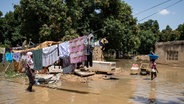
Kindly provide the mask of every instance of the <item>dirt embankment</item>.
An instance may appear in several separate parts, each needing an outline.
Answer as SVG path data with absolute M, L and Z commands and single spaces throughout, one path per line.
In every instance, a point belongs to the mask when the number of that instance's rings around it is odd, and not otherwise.
M 62 74 L 60 78 L 62 81 L 77 82 L 86 83 L 90 81 L 103 80 L 105 80 L 111 77 L 111 76 L 116 77 L 120 76 L 121 75 L 127 75 L 130 73 L 126 71 L 125 71 L 121 68 L 117 68 L 113 71 L 112 72 L 111 74 L 97 72 L 96 74 L 89 76 L 84 77 L 74 74 Z

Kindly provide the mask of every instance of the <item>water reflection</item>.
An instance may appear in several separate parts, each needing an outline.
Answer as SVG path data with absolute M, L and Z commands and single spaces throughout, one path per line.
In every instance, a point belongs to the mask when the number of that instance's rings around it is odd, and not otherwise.
M 155 81 L 151 81 L 150 86 L 150 93 L 148 101 L 149 104 L 156 104 L 156 99 L 155 92 L 156 86 Z
M 184 68 L 173 68 L 169 66 L 158 65 L 159 70 L 158 77 L 152 81 L 148 79 L 151 77 L 149 76 L 145 76 L 143 77 L 136 81 L 138 81 L 138 85 L 136 87 L 135 91 L 131 100 L 134 104 L 183 104 L 184 102 L 184 97 L 182 92 L 184 92 L 183 87 L 184 89 L 184 82 L 183 78 Z

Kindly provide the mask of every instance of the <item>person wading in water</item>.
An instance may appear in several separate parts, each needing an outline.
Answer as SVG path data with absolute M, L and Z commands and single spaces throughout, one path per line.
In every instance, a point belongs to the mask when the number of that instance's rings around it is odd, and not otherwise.
M 33 67 L 34 69 L 34 64 L 32 58 L 32 54 L 34 53 L 30 52 L 27 52 L 26 56 L 27 54 L 27 58 L 26 63 L 27 61 L 26 70 L 26 75 L 28 76 L 29 82 L 28 88 L 26 90 L 30 92 L 34 92 L 34 89 L 33 91 L 32 87 L 35 83 L 35 75 L 34 71 Z
M 157 77 L 158 70 L 157 69 L 155 59 L 151 59 L 151 80 L 152 80 Z

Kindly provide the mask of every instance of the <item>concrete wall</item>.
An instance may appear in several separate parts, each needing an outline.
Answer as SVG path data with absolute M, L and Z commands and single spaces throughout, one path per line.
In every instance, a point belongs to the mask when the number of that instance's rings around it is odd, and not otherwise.
M 184 66 L 184 41 L 172 41 L 170 42 L 160 42 L 156 43 L 155 48 L 155 50 L 156 48 L 155 53 L 159 55 L 159 60 L 158 58 L 157 63 L 166 64 L 174 66 Z M 175 59 L 170 59 L 171 57 L 175 57 Z M 176 54 L 171 54 L 170 52 L 174 53 L 173 52 Z

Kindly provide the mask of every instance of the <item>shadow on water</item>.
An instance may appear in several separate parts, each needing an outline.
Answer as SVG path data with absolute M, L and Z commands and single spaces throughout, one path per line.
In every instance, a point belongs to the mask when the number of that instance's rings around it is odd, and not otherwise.
M 63 88 L 59 87 L 55 87 L 44 85 L 35 85 L 35 87 L 45 87 L 46 88 L 59 90 L 64 91 L 77 93 L 84 94 L 94 94 L 98 95 L 98 93 L 96 93 L 85 91 L 78 90 L 72 89 Z M 20 84 L 22 85 L 23 83 L 10 80 L 6 80 L 6 81 L 15 83 Z M 28 85 L 27 83 L 26 85 Z
M 69 89 L 57 87 L 53 87 L 41 85 L 37 86 L 40 87 L 46 87 L 47 88 L 60 90 L 64 91 L 77 93 L 84 94 L 97 94 L 98 96 L 98 93 L 94 93 L 86 91 L 75 90 L 73 89 Z

